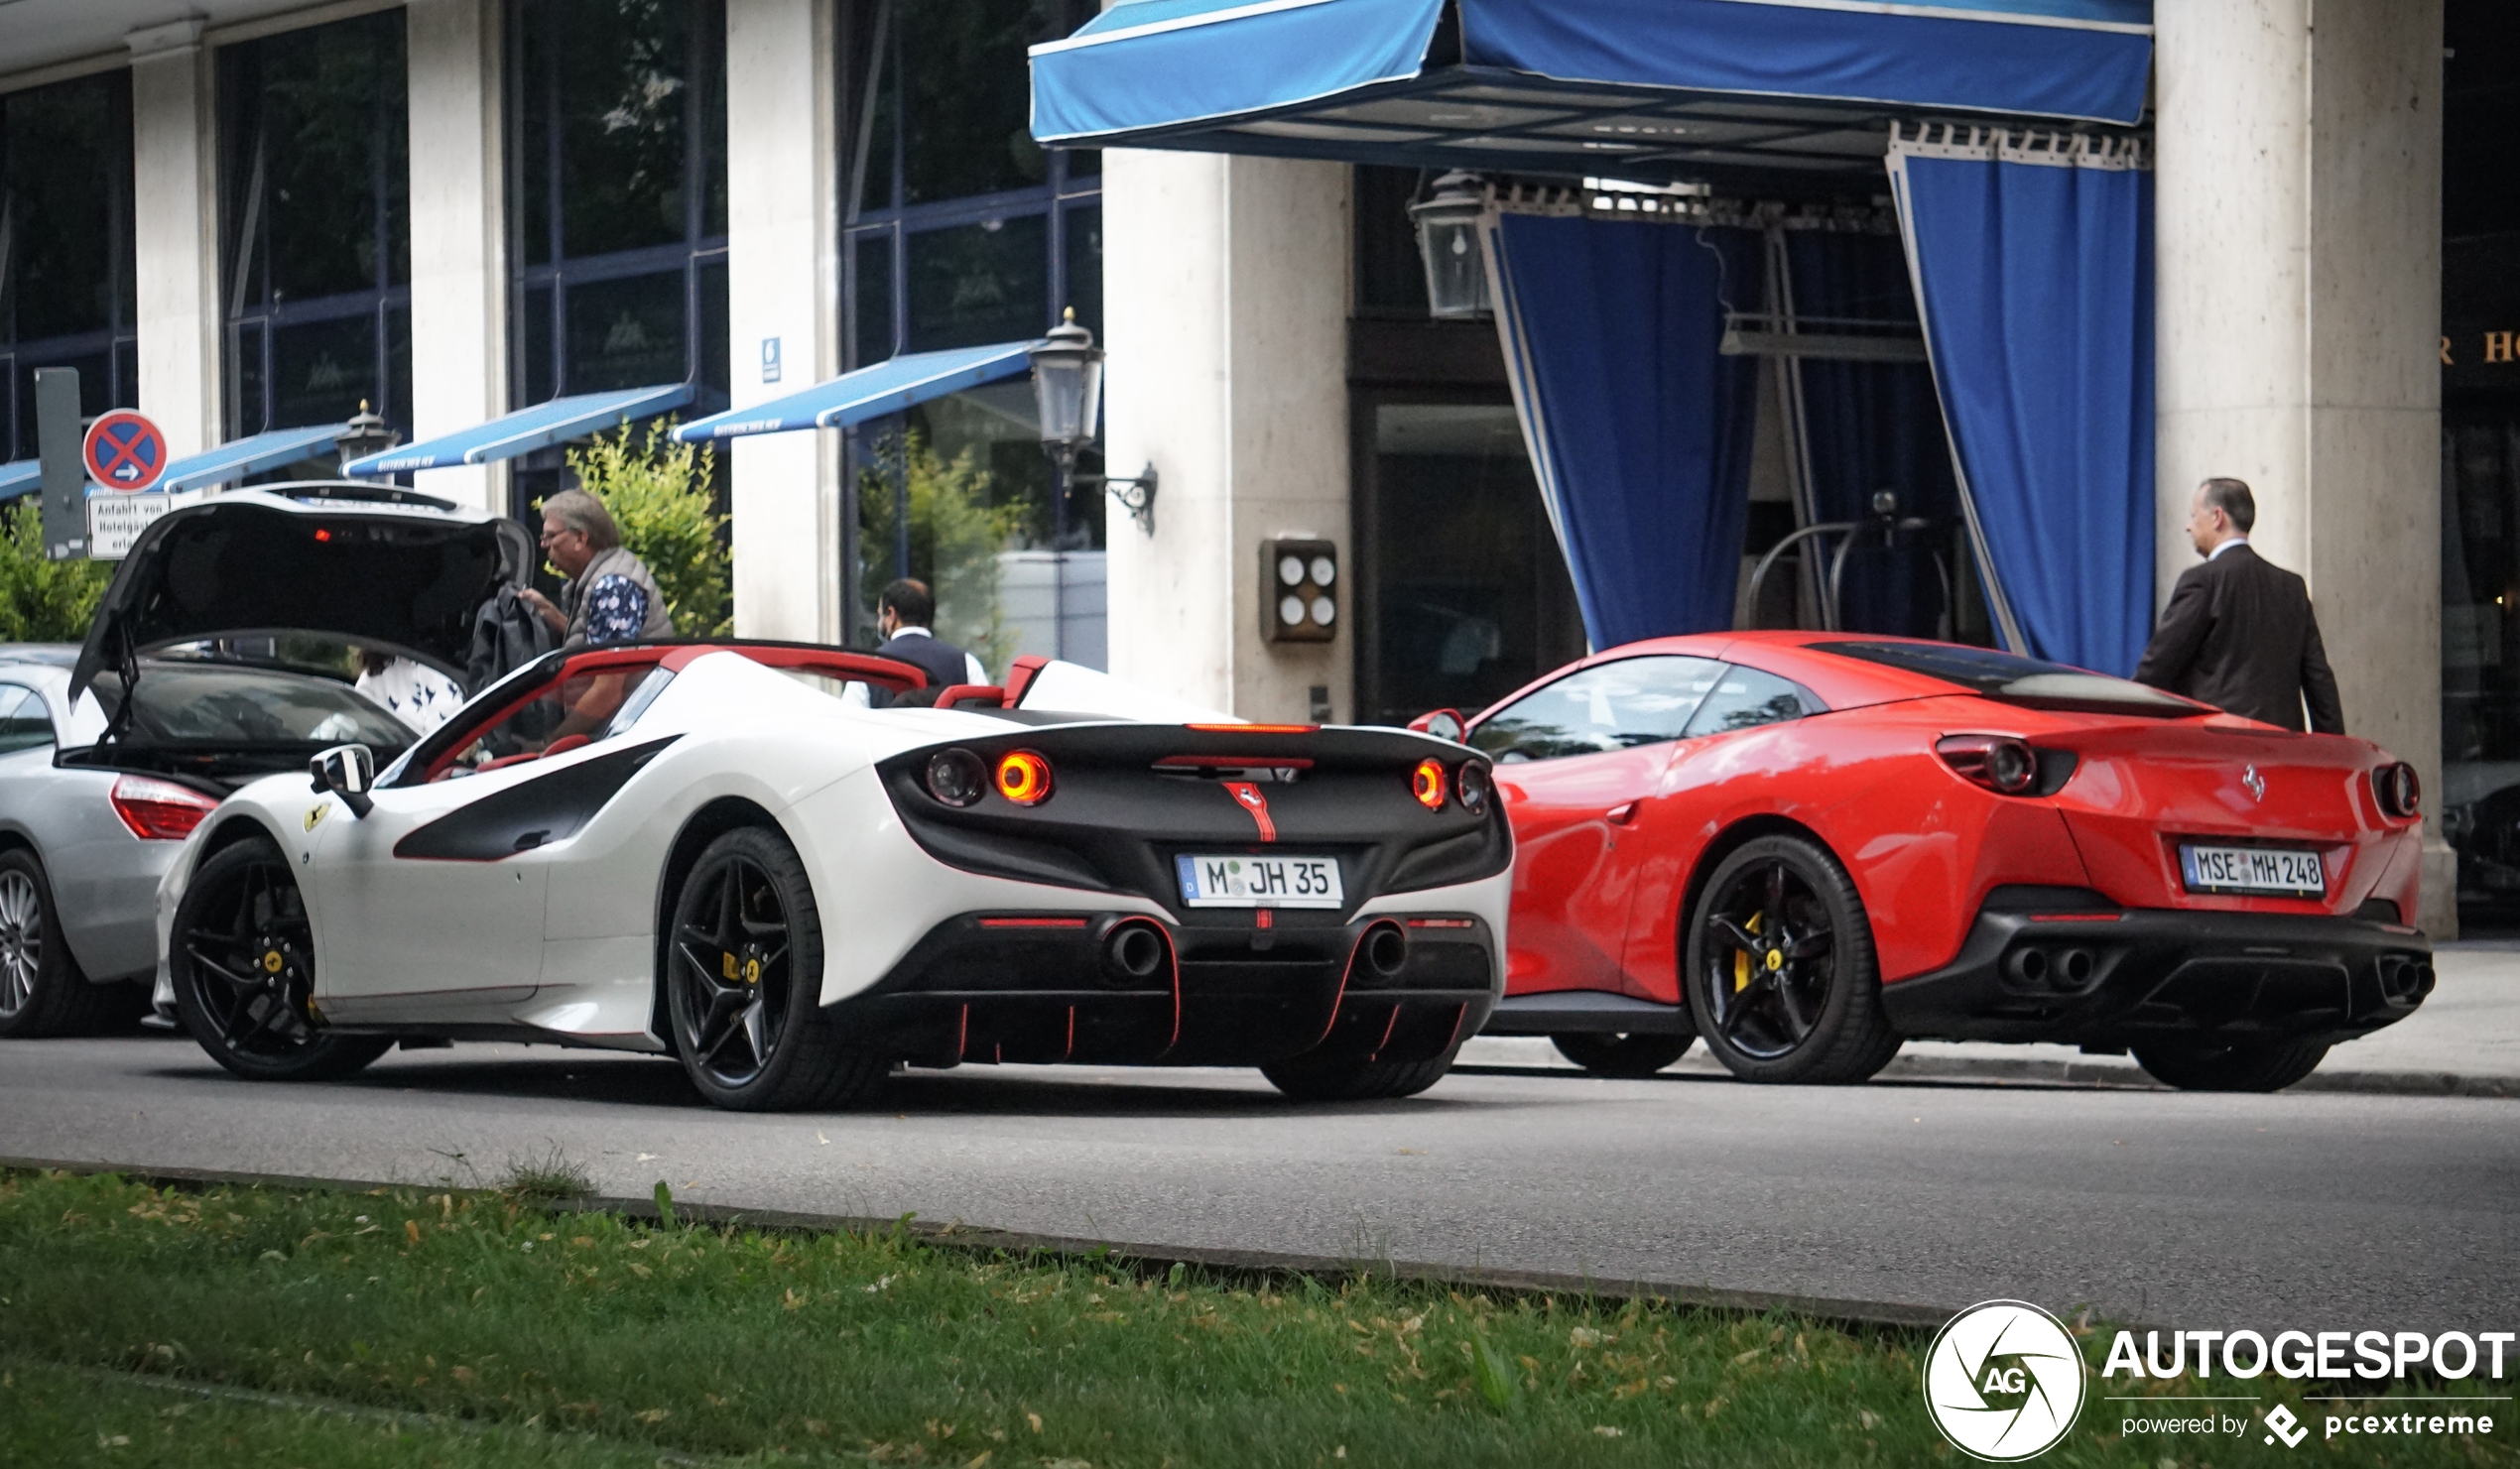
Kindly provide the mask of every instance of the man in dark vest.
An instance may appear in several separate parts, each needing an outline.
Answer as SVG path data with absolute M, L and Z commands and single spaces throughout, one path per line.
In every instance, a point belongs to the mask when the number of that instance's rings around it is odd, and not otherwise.
M 886 641 L 876 650 L 879 655 L 916 666 L 928 674 L 928 686 L 919 702 L 931 702 L 937 692 L 951 684 L 987 684 L 987 675 L 974 656 L 934 636 L 931 627 L 935 613 L 935 599 L 928 585 L 916 579 L 903 578 L 886 585 L 879 597 L 878 632 Z
M 2344 723 L 2334 677 L 2327 660 L 2304 578 L 2259 558 L 2247 542 L 2255 517 L 2252 491 L 2237 478 L 2205 480 L 2194 496 L 2187 530 L 2204 562 L 2180 576 L 2135 675 L 2138 681 L 2201 700 L 2231 713 L 2297 731 L 2303 730 L 2305 701 L 2311 731 L 2342 734 Z

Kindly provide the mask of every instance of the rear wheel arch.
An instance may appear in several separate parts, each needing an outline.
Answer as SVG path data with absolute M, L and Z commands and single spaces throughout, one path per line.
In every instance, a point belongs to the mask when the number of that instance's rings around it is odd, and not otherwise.
M 1684 1004 L 1688 994 L 1686 979 L 1689 917 L 1697 908 L 1708 880 L 1725 859 L 1746 843 L 1767 836 L 1793 836 L 1815 843 L 1854 874 L 1830 843 L 1817 831 L 1791 818 L 1769 812 L 1738 819 L 1708 842 L 1695 861 L 1675 912 L 1668 917 L 1676 939 L 1674 956 Z
M 727 832 L 745 827 L 759 827 L 791 840 L 776 816 L 758 802 L 742 796 L 719 796 L 704 803 L 688 818 L 667 849 L 654 898 L 654 942 L 651 1018 L 652 1031 L 671 1052 L 675 1045 L 673 1027 L 667 1008 L 666 980 L 675 906 L 683 885 L 709 844 Z

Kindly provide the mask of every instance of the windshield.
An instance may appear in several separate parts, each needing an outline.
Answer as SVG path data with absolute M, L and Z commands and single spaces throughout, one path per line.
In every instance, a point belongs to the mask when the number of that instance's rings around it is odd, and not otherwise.
M 2180 718 L 2209 712 L 2205 707 L 2140 683 L 1990 649 L 1925 643 L 1833 642 L 1807 645 L 1812 649 L 1937 678 L 1984 696 L 2037 707 Z
M 280 745 L 325 746 L 364 743 L 383 757 L 400 751 L 412 741 L 412 732 L 384 710 L 335 680 L 261 669 L 213 665 L 169 667 L 152 663 L 143 667 L 132 721 L 120 740 L 126 746 L 183 747 L 231 750 Z M 93 692 L 110 719 L 123 700 L 120 674 L 107 672 L 96 678 Z

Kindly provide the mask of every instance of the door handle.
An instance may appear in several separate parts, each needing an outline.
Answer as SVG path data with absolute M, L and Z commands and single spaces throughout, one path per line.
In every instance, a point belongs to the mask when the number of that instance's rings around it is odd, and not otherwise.
M 1609 809 L 1606 815 L 1607 821 L 1614 825 L 1624 826 L 1632 823 L 1638 811 L 1638 802 L 1633 800 Z

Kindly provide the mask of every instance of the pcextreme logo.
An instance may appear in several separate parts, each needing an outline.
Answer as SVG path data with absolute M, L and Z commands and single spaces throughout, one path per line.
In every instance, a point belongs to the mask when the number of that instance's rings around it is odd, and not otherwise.
M 2075 1339 L 2063 1323 L 2041 1307 L 2022 1301 L 1997 1299 L 1974 1304 L 1953 1317 L 1936 1336 L 1925 1359 L 1923 1390 L 1930 1414 L 1943 1434 L 1963 1453 L 1988 1462 L 2014 1462 L 2038 1456 L 2062 1440 L 2075 1424 L 2085 1399 L 2087 1369 Z

